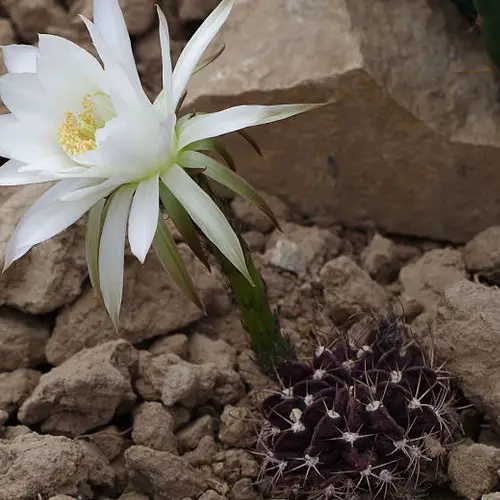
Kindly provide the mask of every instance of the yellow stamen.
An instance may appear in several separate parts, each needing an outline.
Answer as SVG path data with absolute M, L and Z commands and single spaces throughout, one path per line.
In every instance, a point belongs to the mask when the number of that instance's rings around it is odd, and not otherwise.
M 82 104 L 82 111 L 77 114 L 70 112 L 65 112 L 65 118 L 58 131 L 57 138 L 58 142 L 67 154 L 72 156 L 76 156 L 88 151 L 96 150 L 95 132 L 105 124 L 96 117 L 92 99 L 93 94 L 84 97 Z

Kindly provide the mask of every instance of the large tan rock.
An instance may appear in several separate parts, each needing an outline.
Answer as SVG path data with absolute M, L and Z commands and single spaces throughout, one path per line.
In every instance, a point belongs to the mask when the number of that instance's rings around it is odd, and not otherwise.
M 214 49 L 225 42 L 228 49 L 219 60 L 193 79 L 188 100 L 189 108 L 206 111 L 243 103 L 332 102 L 329 106 L 283 122 L 264 126 L 251 131 L 269 159 L 248 154 L 248 145 L 237 136 L 228 140 L 243 175 L 255 185 L 281 197 L 298 210 L 322 221 L 339 221 L 359 225 L 371 221 L 390 232 L 424 236 L 453 241 L 464 241 L 500 219 L 500 203 L 497 192 L 500 176 L 498 161 L 500 143 L 499 106 L 496 100 L 496 87 L 492 75 L 469 73 L 488 64 L 479 36 L 471 38 L 450 1 L 431 7 L 427 0 L 404 1 L 366 0 L 239 0 L 214 45 Z
M 80 294 L 83 282 L 87 276 L 84 242 L 85 226 L 83 219 L 71 227 L 53 238 L 33 247 L 28 254 L 16 262 L 5 272 L 0 275 L 0 305 L 8 305 L 29 313 L 38 314 L 50 312 L 72 302 Z M 25 186 L 14 188 L 1 188 L 0 197 L 0 261 L 3 265 L 5 246 L 19 220 L 49 186 L 43 184 Z

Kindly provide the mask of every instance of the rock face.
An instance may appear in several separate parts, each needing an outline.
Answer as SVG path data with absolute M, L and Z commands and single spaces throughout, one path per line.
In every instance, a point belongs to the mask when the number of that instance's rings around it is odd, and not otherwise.
M 247 154 L 247 145 L 234 138 L 229 142 L 245 178 L 288 202 L 299 210 L 319 220 L 338 221 L 360 225 L 371 219 L 379 227 L 395 233 L 416 235 L 451 241 L 463 241 L 500 220 L 500 202 L 496 195 L 499 181 L 498 158 L 500 143 L 499 109 L 493 77 L 473 75 L 467 72 L 488 64 L 480 38 L 463 36 L 466 29 L 450 2 L 431 4 L 426 0 L 416 0 L 407 5 L 377 0 L 366 2 L 359 0 L 242 0 L 238 2 L 214 45 L 226 44 L 226 53 L 201 77 L 193 80 L 188 98 L 189 107 L 206 110 L 246 103 L 331 102 L 327 107 L 290 120 L 254 129 L 252 133 L 264 152 L 271 152 L 269 161 Z
M 447 368 L 456 378 L 466 397 L 480 409 L 488 413 L 498 426 L 500 422 L 500 382 L 498 376 L 498 359 L 500 359 L 500 345 L 498 341 L 500 334 L 500 291 L 464 280 L 446 290 L 442 304 L 430 320 L 433 333 L 432 337 L 437 359 L 447 360 Z

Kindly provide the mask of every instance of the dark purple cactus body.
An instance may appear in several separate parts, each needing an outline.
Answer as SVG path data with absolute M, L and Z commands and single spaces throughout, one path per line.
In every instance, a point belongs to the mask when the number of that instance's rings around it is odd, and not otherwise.
M 425 455 L 424 442 L 430 436 L 444 442 L 453 434 L 452 403 L 453 397 L 449 379 L 443 371 L 435 368 L 417 344 L 405 343 L 405 326 L 399 321 L 384 318 L 360 342 L 344 338 L 330 348 L 319 345 L 310 363 L 284 362 L 278 370 L 283 390 L 270 396 L 263 403 L 265 422 L 259 440 L 264 456 L 261 476 L 270 478 L 275 492 L 280 492 L 280 498 L 293 498 L 323 500 L 356 498 L 364 492 L 375 498 L 407 496 L 421 486 L 425 477 L 424 470 L 430 459 Z

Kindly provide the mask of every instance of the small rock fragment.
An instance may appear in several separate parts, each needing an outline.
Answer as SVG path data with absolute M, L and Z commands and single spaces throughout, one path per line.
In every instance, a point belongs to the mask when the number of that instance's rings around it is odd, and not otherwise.
M 242 234 L 243 241 L 244 240 L 251 252 L 263 252 L 265 249 L 267 241 L 267 237 L 259 231 L 247 231 Z
M 148 401 L 160 401 L 161 397 L 161 392 L 166 373 L 170 365 L 182 362 L 181 358 L 171 353 L 166 353 L 154 356 L 147 351 L 139 350 L 139 364 L 138 377 L 135 383 L 136 389 L 142 398 Z
M 249 448 L 255 441 L 255 431 L 253 421 L 254 418 L 251 411 L 247 408 L 227 405 L 222 413 L 219 434 L 220 441 L 230 447 Z
M 48 500 L 76 500 L 75 497 L 73 497 L 66 495 L 57 495 L 52 497 Z
M 490 493 L 482 495 L 481 500 L 500 500 L 500 492 L 494 492 Z
M 276 229 L 270 237 L 267 243 L 265 259 L 272 264 L 283 269 L 294 273 L 300 276 L 305 274 L 310 269 L 314 269 L 321 266 L 326 259 L 334 257 L 340 252 L 341 240 L 334 234 L 328 230 L 315 227 L 305 227 L 290 223 L 283 224 L 283 233 Z
M 350 258 L 346 256 L 341 256 L 328 262 L 320 271 L 320 280 L 323 285 L 325 302 L 330 316 L 334 322 L 340 323 L 361 312 L 384 313 L 388 304 L 388 296 L 385 290 L 377 283 Z
M 478 234 L 464 246 L 464 258 L 466 267 L 469 272 L 474 274 L 478 273 L 493 283 L 500 284 L 500 226 L 492 226 Z
M 162 452 L 141 446 L 132 446 L 125 453 L 125 460 L 131 476 L 132 484 L 137 486 L 138 491 L 144 491 L 151 500 L 182 500 L 187 497 L 195 497 L 202 491 L 206 489 L 206 479 L 182 458 L 167 452 Z
M 400 273 L 400 279 L 403 285 L 405 294 L 415 299 L 422 304 L 425 309 L 431 309 L 436 306 L 441 299 L 446 288 L 451 286 L 462 279 L 466 278 L 465 266 L 462 254 L 460 251 L 449 248 L 432 250 L 426 253 L 418 260 L 403 267 Z
M 70 359 L 41 377 L 39 385 L 19 410 L 18 417 L 21 422 L 30 425 L 40 423 L 43 432 L 76 436 L 102 425 L 108 424 L 116 413 L 128 411 L 132 406 L 136 398 L 131 386 L 131 373 L 135 373 L 138 357 L 137 352 L 127 341 L 119 340 L 81 351 Z
M 488 493 L 498 485 L 499 478 L 497 472 L 500 468 L 500 449 L 480 444 L 473 443 L 471 444 L 462 444 L 451 450 L 449 454 L 448 475 L 451 481 L 451 486 L 454 491 L 460 495 L 469 499 L 478 499 L 484 494 Z
M 258 392 L 267 388 L 271 389 L 278 385 L 263 373 L 255 360 L 255 353 L 249 349 L 244 349 L 238 356 L 238 371 L 241 376 L 244 383 L 248 385 L 250 389 Z
M 223 479 L 232 485 L 238 480 L 242 478 L 248 478 L 253 479 L 257 478 L 259 471 L 259 466 L 251 454 L 241 449 L 231 449 L 219 452 L 214 458 L 212 468 L 215 475 Z
M 170 353 L 174 354 L 182 358 L 186 358 L 188 353 L 188 339 L 187 335 L 181 333 L 177 333 L 161 337 L 152 344 L 148 350 L 153 356 L 157 356 L 161 354 Z
M 65 494 L 76 497 L 81 495 L 87 498 L 92 498 L 94 489 L 112 491 L 114 484 L 114 473 L 105 457 L 96 449 L 81 442 L 71 440 L 67 438 L 31 433 L 16 438 L 10 441 L 0 441 L 0 471 L 0 500 L 27 499 L 37 498 L 38 493 L 43 499 L 58 494 Z
M 101 452 L 110 462 L 116 458 L 121 452 L 125 445 L 126 440 L 125 439 L 122 432 L 115 426 L 111 425 L 104 428 L 95 433 L 86 435 L 86 441 L 91 443 L 101 451 Z
M 169 408 L 168 411 L 172 415 L 173 421 L 173 432 L 175 432 L 188 423 L 191 419 L 191 412 L 186 408 L 180 405 L 176 405 Z
M 0 410 L 6 411 L 9 415 L 13 415 L 27 398 L 32 394 L 39 382 L 42 373 L 29 369 L 20 369 L 12 372 L 0 373 Z
M 147 496 L 143 495 L 143 494 L 132 491 L 131 491 L 124 493 L 120 496 L 118 500 L 150 500 Z
M 9 418 L 9 413 L 3 410 L 0 410 L 0 427 L 4 425 L 8 420 Z
M 200 496 L 198 500 L 227 500 L 227 497 L 220 495 L 215 491 L 213 490 L 209 490 Z
M 235 367 L 236 361 L 236 350 L 226 342 L 220 339 L 213 339 L 205 335 L 197 333 L 193 333 L 189 339 L 189 361 L 196 364 L 209 363 L 214 363 L 221 369 L 231 369 Z
M 213 401 L 222 405 L 233 404 L 245 396 L 246 390 L 245 385 L 242 380 L 239 373 L 231 369 L 222 369 L 218 372 L 212 397 L 211 398 Z
M 131 491 L 124 493 L 120 496 L 118 500 L 150 500 L 147 496 L 143 495 L 143 494 L 132 491 Z
M 195 467 L 198 467 L 202 465 L 210 465 L 214 457 L 218 451 L 218 447 L 215 441 L 213 436 L 208 435 L 203 437 L 202 437 L 194 450 L 183 454 L 183 458 L 191 465 Z
M 396 279 L 399 269 L 399 264 L 397 250 L 395 243 L 391 240 L 380 235 L 376 234 L 361 254 L 361 261 L 363 269 L 370 274 L 371 277 L 380 283 L 386 284 Z
M 20 436 L 26 435 L 32 433 L 31 429 L 26 426 L 22 425 L 13 426 L 9 425 L 4 427 L 1 430 L 0 435 L 1 439 L 8 441 L 13 440 Z
M 260 500 L 261 497 L 255 488 L 251 479 L 246 478 L 242 478 L 235 483 L 232 488 L 230 494 L 230 500 Z
M 0 311 L 0 371 L 8 371 L 15 370 L 19 368 L 34 368 L 44 360 L 44 355 L 45 345 L 49 337 L 49 330 L 47 326 L 40 322 L 30 317 L 6 310 Z
M 167 367 L 161 391 L 161 400 L 168 408 L 178 403 L 190 408 L 194 408 L 209 399 L 213 392 L 218 372 L 216 364 L 210 363 L 199 365 L 184 362 L 177 364 L 173 364 Z
M 183 452 L 195 449 L 203 437 L 208 436 L 213 436 L 214 434 L 215 423 L 213 417 L 209 415 L 206 415 L 199 418 L 177 433 L 176 437 L 178 441 L 179 449 Z
M 166 451 L 176 455 L 178 454 L 177 447 L 177 441 L 173 433 L 174 419 L 170 413 L 161 403 L 153 402 L 145 402 L 138 407 L 134 414 L 132 437 L 135 444 L 146 446 L 152 449 L 160 451 Z

